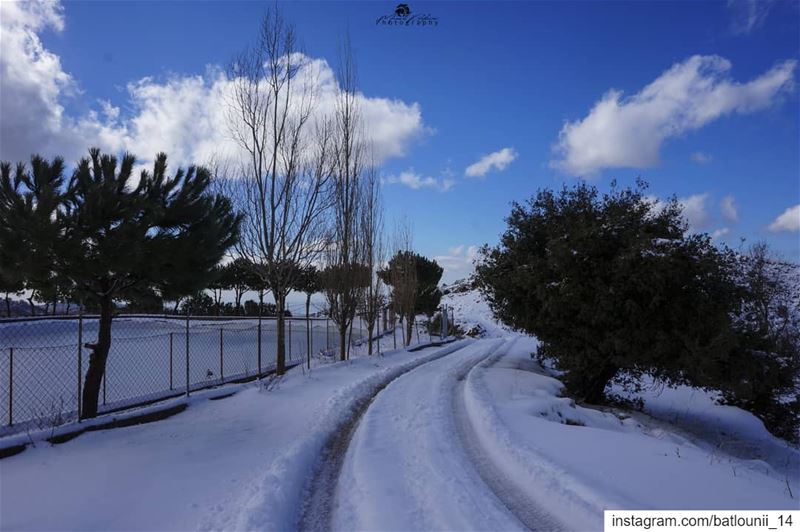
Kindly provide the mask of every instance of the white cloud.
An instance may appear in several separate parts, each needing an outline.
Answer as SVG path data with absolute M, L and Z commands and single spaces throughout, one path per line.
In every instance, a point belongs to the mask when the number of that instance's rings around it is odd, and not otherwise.
M 795 60 L 787 60 L 747 83 L 734 82 L 728 74 L 732 64 L 722 57 L 697 55 L 673 66 L 636 94 L 625 99 L 620 90 L 610 90 L 595 105 L 585 119 L 564 123 L 554 148 L 555 158 L 550 165 L 571 174 L 591 176 L 601 169 L 619 167 L 645 168 L 658 164 L 660 148 L 665 140 L 699 128 L 714 120 L 731 113 L 751 113 L 767 107 L 774 103 L 779 95 L 791 89 L 794 84 Z
M 730 233 L 730 229 L 727 227 L 723 227 L 712 232 L 711 234 L 711 238 L 712 240 L 716 240 L 725 236 Z
M 474 261 L 477 257 L 479 248 L 474 245 L 460 245 L 449 248 L 448 254 L 434 256 L 433 259 L 444 269 L 442 281 L 448 284 L 467 277 L 473 273 L 474 269 Z
M 431 188 L 436 189 L 442 192 L 446 192 L 452 188 L 455 183 L 454 180 L 446 178 L 441 179 L 437 179 L 433 177 L 424 177 L 420 174 L 415 172 L 413 167 L 396 175 L 391 175 L 384 178 L 384 182 L 390 184 L 401 184 L 413 189 Z
M 796 232 L 800 231 L 800 204 L 787 208 L 781 215 L 777 217 L 769 227 L 769 230 L 773 232 Z
M 507 147 L 492 153 L 485 155 L 465 169 L 465 175 L 468 177 L 482 177 L 492 170 L 502 171 L 516 159 L 518 154 L 512 147 Z
M 29 2 L 0 2 L 0 108 L 0 144 L 3 158 L 26 159 L 35 151 L 51 151 L 57 146 L 70 142 L 70 137 L 61 133 L 70 130 L 73 125 L 65 113 L 62 98 L 75 94 L 76 87 L 73 78 L 63 70 L 59 57 L 45 49 L 37 33 L 49 29 L 60 32 L 64 29 L 63 7 L 58 3 L 33 1 Z
M 683 216 L 688 221 L 690 231 L 700 231 L 708 227 L 710 221 L 710 217 L 706 208 L 706 203 L 709 193 L 702 193 L 684 197 L 678 198 L 678 202 L 682 209 Z M 657 212 L 661 211 L 668 203 L 654 196 L 646 196 L 645 200 L 653 205 L 653 209 Z
M 691 229 L 696 231 L 704 229 L 708 226 L 709 220 L 709 216 L 706 207 L 706 201 L 708 197 L 708 193 L 704 193 L 678 199 L 683 209 L 683 215 L 687 220 Z
M 3 52 L 0 58 L 0 160 L 26 160 L 34 151 L 46 156 L 62 155 L 70 162 L 85 154 L 88 147 L 95 145 L 110 151 L 130 151 L 146 162 L 161 150 L 169 154 L 172 164 L 205 163 L 212 157 L 220 158 L 235 152 L 238 148 L 229 137 L 225 113 L 227 99 L 233 85 L 219 67 L 211 66 L 203 74 L 174 76 L 161 80 L 146 77 L 127 85 L 127 100 L 121 106 L 109 101 L 98 101 L 99 111 L 91 111 L 82 116 L 68 116 L 63 101 L 77 93 L 77 83 L 62 67 L 59 57 L 43 47 L 37 33 L 48 27 L 60 31 L 64 26 L 63 8 L 55 2 L 0 2 L 0 42 Z M 419 104 L 359 94 L 359 102 L 377 162 L 404 155 L 409 144 L 426 131 Z M 330 113 L 334 108 L 338 88 L 333 71 L 325 60 L 308 58 L 307 66 L 302 70 L 295 87 L 314 82 L 318 90 L 317 113 Z
M 691 154 L 691 159 L 698 164 L 706 164 L 710 163 L 713 159 L 712 155 L 702 152 L 695 152 Z
M 762 26 L 772 6 L 771 0 L 728 0 L 728 7 L 731 17 L 731 30 L 736 34 L 749 34 L 754 30 Z
M 735 198 L 731 195 L 727 195 L 721 200 L 720 205 L 720 209 L 723 217 L 726 221 L 730 223 L 734 223 L 738 221 L 738 211 L 737 207 L 735 203 Z

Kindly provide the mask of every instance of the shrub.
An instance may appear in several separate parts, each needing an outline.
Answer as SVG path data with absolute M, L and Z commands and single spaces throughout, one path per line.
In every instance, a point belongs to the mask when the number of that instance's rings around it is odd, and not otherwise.
M 476 279 L 497 318 L 519 330 L 535 335 L 541 342 L 540 353 L 551 358 L 564 373 L 565 387 L 580 400 L 593 403 L 603 401 L 606 385 L 619 376 L 635 380 L 645 372 L 669 384 L 686 384 L 720 390 L 729 402 L 746 407 L 759 416 L 773 432 L 785 434 L 779 423 L 795 424 L 782 397 L 795 381 L 797 350 L 780 335 L 768 334 L 763 327 L 746 326 L 736 318 L 754 296 L 741 282 L 740 261 L 732 251 L 715 247 L 707 235 L 689 234 L 676 199 L 659 206 L 644 195 L 647 185 L 639 180 L 635 188 L 620 189 L 613 185 L 610 192 L 601 196 L 596 189 L 583 183 L 560 191 L 542 190 L 524 205 L 514 204 L 507 228 L 496 248 L 483 247 Z

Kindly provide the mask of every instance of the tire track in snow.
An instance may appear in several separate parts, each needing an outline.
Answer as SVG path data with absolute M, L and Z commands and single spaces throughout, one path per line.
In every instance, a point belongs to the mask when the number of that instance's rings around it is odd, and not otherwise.
M 298 523 L 298 529 L 304 531 L 311 531 L 330 530 L 332 526 L 333 506 L 336 500 L 338 481 L 350 442 L 361 420 L 369 407 L 380 393 L 384 389 L 391 383 L 404 375 L 426 364 L 433 362 L 468 346 L 472 342 L 462 342 L 454 349 L 450 350 L 446 349 L 438 356 L 427 358 L 395 375 L 378 386 L 370 396 L 361 399 L 356 403 L 353 414 L 333 435 L 323 450 L 322 461 L 310 483 L 305 500 L 305 504 L 301 512 Z
M 490 454 L 480 445 L 475 428 L 469 418 L 465 402 L 465 382 L 471 372 L 480 365 L 485 368 L 490 367 L 506 354 L 516 340 L 505 343 L 503 349 L 490 352 L 487 357 L 470 364 L 459 376 L 454 390 L 453 405 L 456 430 L 461 445 L 478 475 L 494 494 L 523 525 L 532 531 L 553 531 L 562 529 L 559 523 L 524 492 L 504 478 L 503 472 L 493 463 Z

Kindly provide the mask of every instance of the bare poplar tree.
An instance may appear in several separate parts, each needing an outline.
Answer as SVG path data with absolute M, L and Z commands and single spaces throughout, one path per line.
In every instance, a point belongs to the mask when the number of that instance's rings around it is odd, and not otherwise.
M 323 286 L 328 305 L 329 315 L 337 326 L 340 338 L 340 359 L 345 360 L 348 354 L 347 337 L 352 325 L 367 282 L 363 257 L 364 249 L 360 242 L 361 233 L 360 228 L 362 205 L 364 197 L 363 184 L 367 150 L 360 109 L 358 103 L 356 67 L 348 37 L 342 48 L 338 73 L 339 91 L 336 102 L 333 120 L 334 141 L 335 149 L 332 186 L 332 216 L 329 243 L 325 256 L 325 269 L 322 276 Z
M 372 345 L 375 327 L 380 315 L 381 309 L 384 303 L 383 288 L 383 282 L 378 273 L 385 260 L 385 242 L 382 198 L 379 179 L 375 166 L 371 165 L 365 176 L 362 212 L 361 213 L 361 229 L 364 261 L 369 277 L 364 295 L 363 312 L 365 324 L 368 332 L 368 354 L 372 356 L 373 350 Z
M 408 223 L 404 222 L 397 226 L 395 234 L 395 253 L 388 266 L 389 282 L 392 286 L 392 303 L 404 326 L 402 330 L 403 334 L 404 345 L 410 345 L 416 304 L 417 285 L 416 264 L 413 248 L 412 230 Z
M 228 191 L 240 212 L 245 214 L 240 241 L 235 251 L 238 255 L 249 260 L 256 275 L 260 276 L 273 293 L 277 309 L 277 374 L 285 372 L 285 300 L 299 272 L 315 260 L 322 248 L 324 226 L 319 222 L 327 206 L 328 195 L 326 188 L 330 174 L 332 133 L 327 123 L 312 120 L 317 84 L 311 75 L 306 56 L 299 51 L 293 26 L 286 21 L 278 10 L 273 8 L 263 17 L 257 42 L 234 61 L 229 72 L 232 88 L 227 108 L 230 132 L 244 154 L 240 160 L 241 178 L 227 180 Z

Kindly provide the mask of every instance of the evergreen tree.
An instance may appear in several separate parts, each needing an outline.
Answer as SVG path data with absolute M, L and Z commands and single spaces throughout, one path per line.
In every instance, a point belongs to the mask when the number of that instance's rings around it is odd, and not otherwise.
M 221 276 L 219 281 L 221 286 L 234 292 L 234 307 L 236 315 L 241 313 L 241 303 L 244 293 L 252 289 L 254 284 L 262 284 L 264 283 L 255 277 L 253 265 L 247 259 L 241 258 L 237 258 L 221 268 Z
M 183 294 L 197 291 L 205 287 L 214 267 L 237 238 L 240 218 L 234 214 L 227 198 L 209 194 L 210 175 L 206 169 L 192 166 L 186 170 L 178 169 L 172 178 L 167 175 L 166 154 L 157 155 L 152 172 L 143 171 L 137 183 L 133 177 L 134 156 L 126 154 L 121 160 L 92 148 L 89 157 L 79 162 L 67 186 L 63 189 L 63 164 L 60 158 L 48 163 L 37 156 L 32 158 L 31 173 L 20 165 L 13 183 L 6 177 L 10 165 L 3 165 L 0 207 L 0 220 L 14 218 L 30 256 L 22 262 L 34 286 L 54 274 L 70 280 L 83 302 L 100 309 L 98 340 L 86 345 L 91 349 L 82 398 L 82 416 L 91 418 L 97 414 L 98 395 L 111 343 L 111 329 L 115 300 L 124 300 L 146 287 Z
M 414 320 L 416 315 L 423 314 L 430 316 L 436 311 L 440 303 L 442 294 L 438 286 L 443 273 L 443 268 L 434 261 L 409 250 L 397 252 L 390 260 L 386 268 L 379 271 L 379 275 L 385 283 L 393 288 L 391 304 L 405 325 L 405 334 L 406 344 L 410 343 Z
M 542 190 L 525 205 L 515 204 L 507 221 L 508 227 L 497 248 L 484 247 L 476 277 L 496 316 L 505 323 L 536 336 L 541 342 L 539 356 L 552 357 L 563 372 L 566 387 L 581 400 L 594 403 L 602 401 L 607 384 L 616 378 L 635 384 L 644 372 L 668 384 L 685 384 L 721 391 L 727 403 L 741 405 L 760 417 L 772 432 L 795 439 L 798 425 L 798 400 L 788 400 L 798 381 L 798 330 L 774 325 L 782 312 L 773 295 L 787 290 L 774 290 L 763 276 L 763 261 L 753 260 L 743 271 L 740 260 L 731 250 L 715 248 L 708 235 L 686 233 L 687 226 L 676 199 L 659 208 L 644 196 L 645 184 L 639 181 L 636 188 L 621 190 L 616 187 L 601 197 L 595 188 L 582 184 L 559 191 Z
M 64 173 L 64 163 L 60 157 L 50 162 L 35 154 L 31 159 L 30 171 L 21 163 L 17 164 L 12 173 L 12 165 L 7 162 L 0 163 L 0 277 L 3 281 L 8 313 L 10 306 L 7 293 L 25 288 L 31 291 L 28 300 L 31 310 L 31 315 L 35 315 L 34 296 L 52 286 L 51 279 L 60 259 L 54 250 L 60 234 L 60 226 L 57 220 L 57 210 L 63 201 Z
M 601 198 L 595 188 L 584 184 L 562 189 L 559 194 L 543 189 L 525 205 L 515 204 L 507 221 L 509 227 L 497 248 L 484 248 L 482 262 L 477 268 L 477 277 L 497 317 L 512 326 L 537 336 L 542 343 L 540 353 L 554 358 L 565 373 L 565 385 L 583 401 L 600 402 L 607 384 L 623 370 L 636 373 L 645 370 L 676 378 L 687 359 L 724 355 L 732 343 L 727 314 L 733 305 L 734 289 L 725 271 L 726 257 L 717 252 L 706 236 L 683 237 L 686 226 L 675 200 L 659 211 L 643 197 L 644 183 L 636 189 L 613 190 Z

